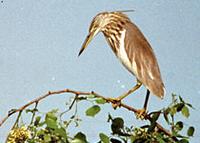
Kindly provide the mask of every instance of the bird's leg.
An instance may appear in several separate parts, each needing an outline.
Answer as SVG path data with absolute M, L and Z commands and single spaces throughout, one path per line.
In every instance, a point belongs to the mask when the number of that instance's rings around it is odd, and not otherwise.
M 137 118 L 144 119 L 146 114 L 147 114 L 147 106 L 149 98 L 150 92 L 147 88 L 147 91 L 144 104 L 143 108 L 138 110 L 138 113 L 136 114 Z
M 142 84 L 139 80 L 137 80 L 137 84 L 127 92 L 116 98 L 111 98 L 109 99 L 113 102 L 112 103 L 113 108 L 117 108 L 119 105 L 120 107 L 120 103 L 122 99 L 123 99 L 138 89 Z
M 119 102 L 120 101 L 135 91 L 139 88 L 141 88 L 139 87 L 143 84 L 139 81 L 137 81 L 137 84 L 127 92 L 116 98 Z
M 143 107 L 146 111 L 148 102 L 149 98 L 150 92 L 147 88 L 147 91 L 145 101 L 145 102 Z

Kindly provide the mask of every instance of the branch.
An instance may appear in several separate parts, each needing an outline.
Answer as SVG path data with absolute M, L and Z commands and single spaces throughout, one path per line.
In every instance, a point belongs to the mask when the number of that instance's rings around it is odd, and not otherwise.
M 47 93 L 29 102 L 21 107 L 17 109 L 13 109 L 8 112 L 7 116 L 3 118 L 0 122 L 0 128 L 4 122 L 12 115 L 18 112 L 22 111 L 28 107 L 29 106 L 36 103 L 40 103 L 38 102 L 49 96 L 61 94 L 66 93 L 71 93 L 77 95 L 88 95 L 92 93 L 88 92 L 83 92 L 75 91 L 68 89 L 63 89 L 65 90 L 54 91 L 50 91 Z
M 67 93 L 71 93 L 77 96 L 82 95 L 91 95 L 91 94 L 98 98 L 102 98 L 103 99 L 108 103 L 117 104 L 110 98 L 108 98 L 101 95 L 93 91 L 89 92 L 75 91 L 76 90 L 67 89 L 63 89 L 65 90 L 54 91 L 50 91 L 47 93 L 29 102 L 21 107 L 17 109 L 12 109 L 12 110 L 8 112 L 7 116 L 0 120 L 0 128 L 8 118 L 12 115 L 18 112 L 20 113 L 29 106 L 33 104 L 38 104 L 40 101 L 49 96 L 57 95 Z M 173 137 L 171 133 L 160 124 L 157 122 L 156 121 L 156 126 L 158 129 L 160 131 L 171 137 Z M 124 108 L 137 114 L 140 111 L 132 107 L 122 103 L 121 102 L 119 106 Z M 146 115 L 145 118 L 146 120 L 150 120 L 150 116 L 148 115 Z M 177 141 L 177 138 L 172 138 L 176 141 Z
M 178 141 L 178 139 L 172 136 L 172 134 L 160 124 L 157 122 L 156 123 L 156 127 L 157 127 L 159 131 L 163 132 L 167 135 L 171 137 L 176 141 Z M 120 103 L 120 106 L 126 109 L 135 113 L 135 114 L 139 113 L 139 110 L 136 109 L 132 107 L 122 103 Z M 109 98 L 107 98 L 96 93 L 92 91 L 91 93 L 97 97 L 102 98 L 108 102 L 113 103 L 113 102 L 114 101 Z M 150 120 L 150 116 L 148 115 L 146 115 L 145 118 L 146 120 Z

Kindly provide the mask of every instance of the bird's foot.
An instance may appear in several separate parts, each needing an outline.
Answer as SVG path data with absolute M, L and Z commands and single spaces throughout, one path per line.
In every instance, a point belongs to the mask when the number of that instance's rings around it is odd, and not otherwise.
M 147 114 L 147 113 L 146 109 L 142 108 L 143 109 L 138 109 L 137 113 L 136 114 L 136 118 L 139 119 L 144 120 L 146 118 Z
M 118 106 L 119 108 L 121 104 L 121 99 L 119 98 L 109 98 L 109 100 L 112 104 L 112 106 L 115 110 Z

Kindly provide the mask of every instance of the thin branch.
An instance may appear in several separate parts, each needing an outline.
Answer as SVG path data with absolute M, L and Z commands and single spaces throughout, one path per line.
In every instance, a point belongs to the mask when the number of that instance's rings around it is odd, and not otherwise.
M 22 113 L 22 109 L 21 111 L 19 111 L 17 118 L 12 128 L 12 129 L 16 128 L 16 125 L 18 128 L 18 123 Z
M 159 130 L 163 132 L 167 135 L 171 137 L 172 137 L 172 133 L 171 135 L 170 131 L 166 130 L 163 126 L 162 128 L 162 124 L 161 126 L 158 122 L 156 122 L 156 126 Z M 137 114 L 138 113 L 140 112 L 136 109 L 132 107 L 122 103 L 120 103 L 120 106 L 124 108 Z M 95 95 L 97 97 L 102 98 L 108 102 L 112 102 L 111 103 L 114 101 L 109 99 L 111 98 L 107 98 L 96 93 L 92 91 L 91 93 Z M 150 120 L 150 116 L 148 115 L 146 115 L 145 118 L 146 120 Z M 176 141 L 178 140 L 176 138 L 172 138 Z
M 35 104 L 47 97 L 49 96 L 62 94 L 67 93 L 71 93 L 75 95 L 76 95 L 76 99 L 78 95 L 89 95 L 93 94 L 95 97 L 104 99 L 105 101 L 109 103 L 116 104 L 111 98 L 108 98 L 101 95 L 93 91 L 89 92 L 85 92 L 77 91 L 69 89 L 63 89 L 65 90 L 54 91 L 50 91 L 47 93 L 31 101 L 19 108 L 14 110 L 12 110 L 8 113 L 6 117 L 3 118 L 0 122 L 0 128 L 8 118 L 12 115 L 18 112 L 20 113 L 21 112 L 29 106 L 33 104 Z M 171 137 L 172 137 L 172 134 L 170 132 L 157 122 L 156 121 L 156 126 L 159 130 L 160 131 Z M 132 107 L 122 103 L 121 102 L 119 106 L 124 108 L 137 114 L 138 112 L 139 114 L 139 110 L 136 109 Z M 146 120 L 150 120 L 150 116 L 146 115 L 145 118 Z M 178 140 L 176 138 L 172 138 L 176 141 Z
M 47 93 L 29 102 L 21 107 L 17 109 L 13 109 L 8 112 L 7 116 L 3 118 L 0 122 L 0 128 L 4 122 L 12 115 L 18 112 L 22 111 L 28 107 L 29 106 L 36 103 L 37 102 L 38 102 L 49 96 L 61 94 L 66 93 L 71 93 L 77 95 L 75 94 L 80 95 L 88 95 L 92 93 L 88 92 L 85 92 L 75 91 L 68 89 L 63 89 L 65 90 L 54 91 L 50 91 Z
M 34 107 L 32 115 L 30 124 L 32 124 L 33 123 L 36 112 L 37 106 L 38 106 L 38 102 L 36 102 L 35 105 L 35 107 Z
M 62 116 L 66 113 L 71 110 L 75 103 L 79 95 L 77 94 L 76 94 L 72 102 L 69 106 L 69 108 L 60 114 L 60 118 L 62 118 Z

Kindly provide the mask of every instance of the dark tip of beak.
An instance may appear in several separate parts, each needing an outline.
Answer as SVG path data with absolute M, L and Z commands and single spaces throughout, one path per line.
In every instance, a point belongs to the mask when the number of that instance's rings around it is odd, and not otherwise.
M 78 56 L 79 57 L 81 55 L 84 49 L 83 48 L 79 51 Z
M 80 50 L 78 54 L 78 57 L 81 55 L 84 50 L 85 48 L 86 50 L 86 48 L 92 39 L 95 35 L 94 36 L 94 32 L 90 32 L 86 38 L 83 44 L 81 49 Z

